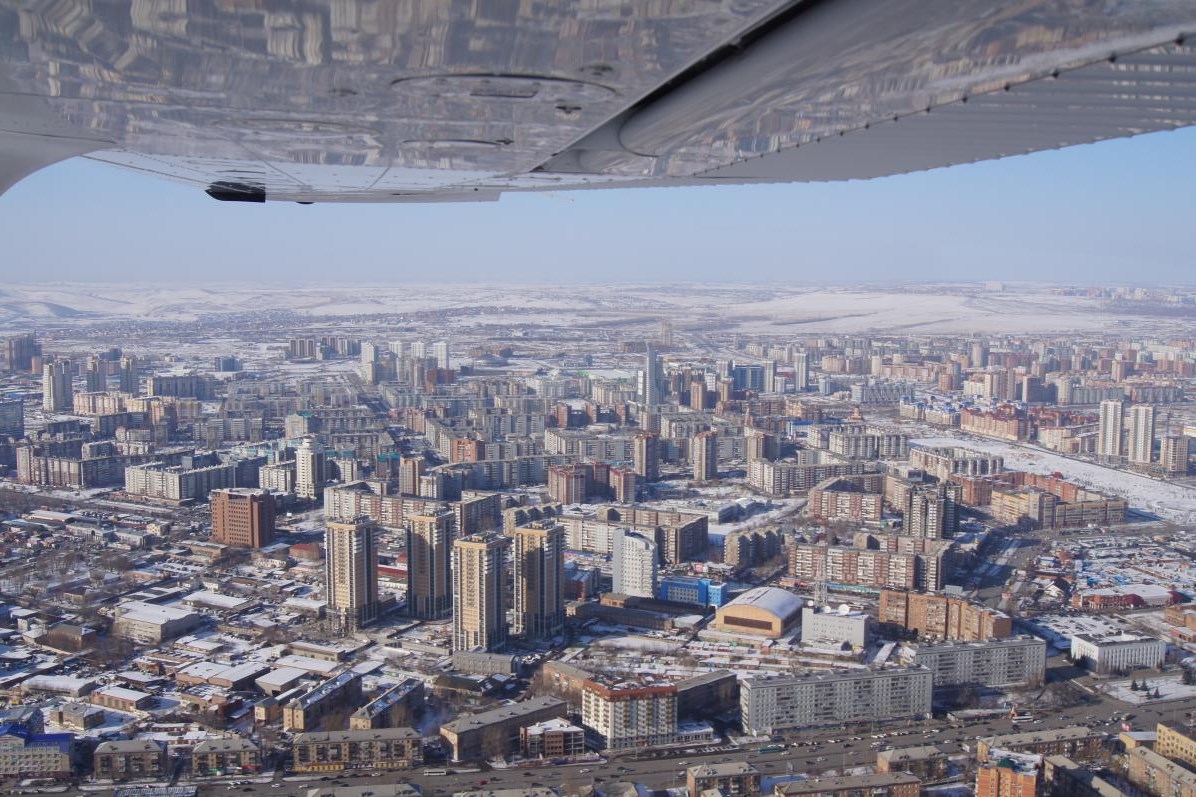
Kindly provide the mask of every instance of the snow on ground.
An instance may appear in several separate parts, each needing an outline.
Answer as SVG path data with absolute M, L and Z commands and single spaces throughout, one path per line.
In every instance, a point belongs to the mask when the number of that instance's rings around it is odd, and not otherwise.
M 611 647 L 620 649 L 653 652 L 663 652 L 667 653 L 677 651 L 681 646 L 680 642 L 637 636 L 622 636 L 602 639 L 594 644 L 603 647 Z
M 646 321 L 682 314 L 706 319 L 746 333 L 827 332 L 907 332 L 911 333 L 1097 331 L 1118 327 L 1141 331 L 1175 329 L 1183 320 L 1142 317 L 1121 318 L 1109 312 L 1101 300 L 1056 294 L 1046 285 L 1025 284 L 1002 294 L 966 284 L 877 287 L 814 288 L 789 285 L 707 284 L 668 285 L 619 284 L 576 286 L 441 284 L 419 285 L 313 285 L 288 289 L 259 285 L 214 285 L 201 288 L 158 285 L 59 284 L 47 285 L 6 285 L 0 292 L 0 321 L 93 321 L 105 318 L 192 320 L 208 314 L 282 311 L 314 316 L 395 315 L 439 310 L 450 311 L 452 325 L 537 325 L 574 326 L 581 318 L 590 321 L 642 318 Z
M 1196 697 L 1196 685 L 1183 685 L 1179 673 L 1148 677 L 1144 679 L 1149 689 L 1149 697 L 1143 691 L 1134 691 L 1130 689 L 1134 679 L 1113 682 L 1097 685 L 1097 689 L 1106 693 L 1120 701 L 1137 705 L 1178 700 Z M 1154 699 L 1156 688 L 1161 696 Z
M 930 446 L 957 446 L 1003 455 L 1006 468 L 1045 474 L 1060 472 L 1069 480 L 1103 493 L 1121 496 L 1128 500 L 1132 509 L 1143 510 L 1177 523 L 1196 523 L 1196 489 L 1064 456 L 1031 446 L 969 436 L 965 437 L 938 437 L 911 439 L 910 444 Z

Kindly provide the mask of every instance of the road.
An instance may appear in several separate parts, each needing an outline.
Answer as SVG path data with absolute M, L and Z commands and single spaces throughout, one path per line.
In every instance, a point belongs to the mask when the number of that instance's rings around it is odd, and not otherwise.
M 791 771 L 796 774 L 814 774 L 875 763 L 877 750 L 873 743 L 901 748 L 929 744 L 945 745 L 950 752 L 980 736 L 1081 725 L 1116 733 L 1120 730 L 1119 723 L 1108 720 L 1115 713 L 1130 713 L 1135 729 L 1152 730 L 1159 721 L 1182 725 L 1190 712 L 1196 711 L 1196 698 L 1135 708 L 1102 696 L 1093 696 L 1090 703 L 1072 708 L 1037 711 L 1031 706 L 1025 708 L 1039 721 L 1015 725 L 1007 719 L 980 721 L 952 729 L 942 720 L 877 724 L 875 728 L 859 730 L 822 729 L 792 733 L 785 739 L 792 747 L 782 752 L 762 754 L 758 748 L 769 742 L 764 739 L 734 750 L 724 749 L 702 754 L 700 747 L 667 751 L 649 757 L 615 756 L 608 763 L 544 767 L 532 770 L 489 770 L 428 777 L 424 770 L 388 772 L 370 778 L 370 773 L 337 775 L 309 781 L 275 780 L 282 785 L 263 783 L 228 790 L 225 784 L 205 784 L 200 788 L 202 797 L 302 797 L 309 788 L 341 782 L 357 786 L 403 782 L 418 784 L 426 797 L 446 797 L 456 792 L 479 789 L 479 782 L 485 780 L 485 789 L 524 788 L 536 784 L 559 788 L 567 795 L 590 783 L 629 780 L 660 788 L 684 784 L 684 769 L 693 764 L 747 760 L 768 776 L 782 776 Z M 870 739 L 872 733 L 887 733 L 885 740 Z

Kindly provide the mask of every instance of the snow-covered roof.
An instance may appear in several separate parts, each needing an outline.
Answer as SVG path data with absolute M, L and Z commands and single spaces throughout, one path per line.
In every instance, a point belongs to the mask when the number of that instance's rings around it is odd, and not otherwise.
M 773 587 L 757 587 L 743 593 L 727 604 L 724 608 L 740 605 L 749 605 L 769 612 L 780 618 L 789 617 L 799 612 L 803 605 L 801 598 L 786 590 Z

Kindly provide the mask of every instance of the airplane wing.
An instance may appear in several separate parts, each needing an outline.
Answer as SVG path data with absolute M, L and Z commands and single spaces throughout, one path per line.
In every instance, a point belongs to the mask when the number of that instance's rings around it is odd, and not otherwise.
M 1173 0 L 624 0 L 407 0 L 0 0 L 0 192 L 45 165 L 77 155 L 195 185 L 217 199 L 238 201 L 357 202 L 487 201 L 514 191 L 864 179 L 1182 127 L 1196 119 L 1196 2 Z

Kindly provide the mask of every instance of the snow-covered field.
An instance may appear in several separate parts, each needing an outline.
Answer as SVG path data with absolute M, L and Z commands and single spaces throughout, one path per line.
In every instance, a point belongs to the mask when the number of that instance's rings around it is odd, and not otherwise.
M 1066 457 L 1029 446 L 968 436 L 967 438 L 947 437 L 920 438 L 911 440 L 911 444 L 935 446 L 960 446 L 998 454 L 1004 457 L 1005 467 L 1043 474 L 1060 472 L 1068 479 L 1097 491 L 1127 498 L 1132 509 L 1144 510 L 1167 520 L 1179 523 L 1196 523 L 1196 488 L 1189 487 Z
M 1144 678 L 1149 690 L 1149 694 L 1131 690 L 1133 679 L 1098 685 L 1098 689 L 1121 701 L 1137 705 L 1185 699 L 1196 696 L 1196 685 L 1183 685 L 1180 674 L 1168 674 Z M 1159 697 L 1153 697 L 1157 689 Z
M 444 311 L 443 323 L 460 327 L 526 325 L 568 326 L 583 322 L 673 319 L 679 330 L 699 319 L 701 328 L 768 334 L 889 332 L 893 333 L 1052 332 L 1172 329 L 1184 321 L 1110 315 L 1100 300 L 1054 294 L 1047 285 L 1019 285 L 1004 292 L 989 292 L 970 285 L 924 285 L 878 288 L 719 284 L 624 284 L 575 286 L 494 284 L 364 285 L 337 284 L 287 288 L 257 285 L 213 285 L 201 288 L 158 285 L 95 284 L 7 285 L 0 289 L 0 322 L 35 324 L 107 319 L 188 320 L 219 313 L 293 312 L 301 315 L 340 318 Z

